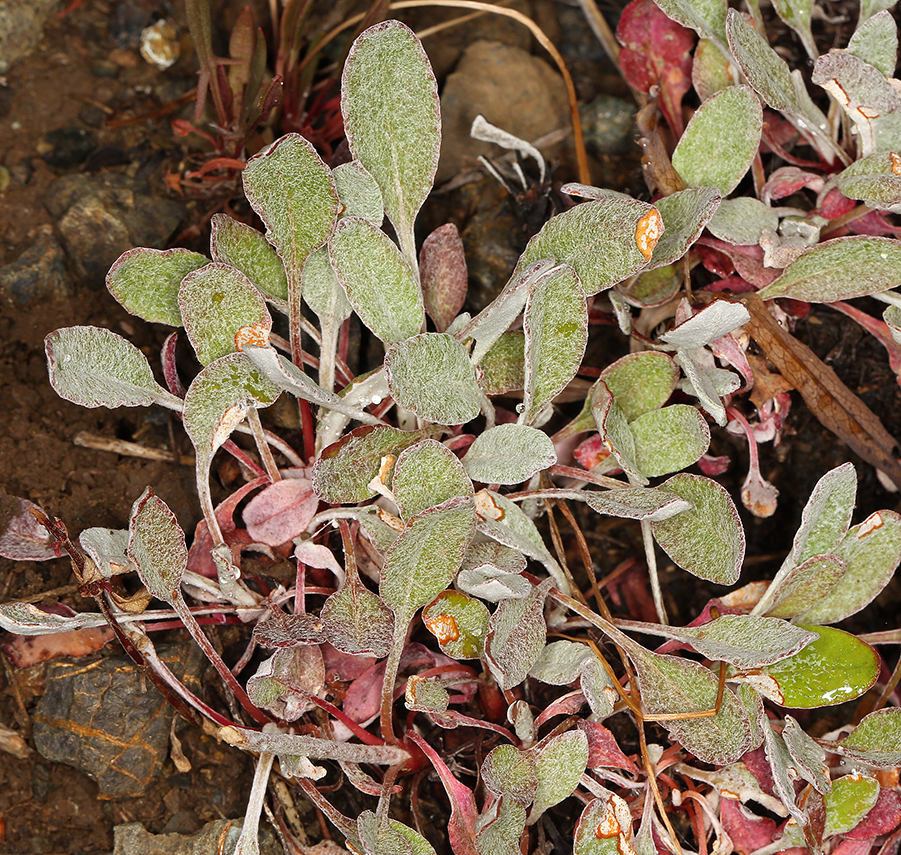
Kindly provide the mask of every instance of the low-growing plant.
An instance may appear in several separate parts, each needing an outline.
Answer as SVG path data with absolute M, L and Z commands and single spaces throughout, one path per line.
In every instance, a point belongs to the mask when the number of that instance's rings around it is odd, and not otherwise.
M 555 831 L 579 855 L 673 852 L 896 852 L 901 839 L 899 670 L 889 677 L 873 645 L 901 643 L 901 628 L 857 636 L 831 626 L 867 607 L 887 585 L 901 560 L 901 515 L 884 509 L 852 525 L 858 475 L 849 462 L 822 475 L 776 575 L 698 605 L 687 627 L 668 624 L 657 568 L 658 547 L 683 571 L 720 586 L 738 583 L 745 557 L 745 533 L 734 499 L 716 479 L 725 461 L 708 455 L 712 429 L 746 435 L 753 462 L 740 501 L 760 517 L 776 512 L 776 492 L 758 471 L 756 443 L 779 436 L 794 388 L 816 416 L 888 480 L 901 485 L 895 441 L 862 401 L 784 327 L 814 302 L 833 304 L 876 334 L 894 356 L 901 341 L 901 249 L 886 214 L 901 204 L 901 98 L 892 82 L 898 35 L 891 15 L 867 2 L 848 48 L 819 56 L 810 33 L 810 3 L 774 5 L 815 60 L 812 79 L 831 98 L 828 115 L 762 35 L 756 2 L 749 17 L 722 3 L 633 0 L 620 21 L 621 68 L 635 90 L 655 93 L 641 117 L 653 203 L 578 183 L 561 190 L 582 201 L 544 224 L 493 301 L 474 315 L 464 311 L 467 265 L 457 229 L 443 225 L 417 246 L 415 219 L 432 188 L 441 136 L 437 84 L 421 45 L 405 25 L 390 20 L 365 30 L 351 48 L 342 77 L 341 110 L 352 160 L 330 170 L 305 138 L 290 133 L 247 161 L 244 192 L 267 232 L 222 215 L 214 216 L 209 257 L 183 249 L 131 249 L 109 270 L 107 289 L 131 314 L 176 328 L 162 349 L 163 388 L 141 350 L 105 328 L 75 327 L 54 331 L 45 340 L 51 381 L 62 398 L 90 407 L 161 405 L 178 414 L 193 445 L 203 518 L 190 545 L 170 508 L 148 487 L 133 505 L 128 531 L 86 530 L 73 542 L 60 522 L 35 511 L 50 535 L 37 534 L 26 504 L 1 543 L 19 559 L 67 551 L 82 592 L 95 598 L 101 613 L 60 616 L 20 602 L 0 607 L 0 623 L 12 633 L 41 634 L 108 621 L 129 653 L 181 712 L 259 759 L 238 851 L 253 852 L 272 764 L 323 812 L 356 853 L 507 853 L 547 851 L 545 813 L 572 796 L 582 804 L 577 822 Z M 594 573 L 606 557 L 592 553 L 571 506 L 633 522 L 642 543 L 657 621 L 614 619 Z M 148 630 L 175 617 L 183 623 L 233 694 L 232 713 L 215 709 L 176 679 L 156 655 Z M 233 672 L 196 621 L 211 612 L 255 623 L 247 654 Z M 601 311 L 615 316 L 634 351 L 599 369 L 583 364 L 592 321 Z M 378 800 L 360 816 L 347 816 L 316 787 L 324 763 L 337 763 L 353 786 Z M 353 313 L 385 350 L 381 363 L 354 377 L 346 363 L 348 320 Z M 260 415 L 282 395 L 296 400 L 302 429 L 298 448 L 266 429 Z M 247 570 L 247 548 L 296 560 L 296 580 L 289 590 Z M 216 506 L 209 477 L 220 448 L 240 461 L 247 482 Z M 876 686 L 882 693 L 859 714 L 809 734 L 810 711 L 857 699 Z M 422 817 L 416 794 L 430 768 L 444 787 L 451 808 L 445 823 Z M 557 400 L 581 375 L 594 378 L 583 405 L 565 424 Z M 185 389 L 174 356 L 178 338 L 186 337 L 202 367 Z M 882 322 L 843 302 L 869 294 L 889 304 Z M 147 593 L 126 599 L 119 577 L 136 572 Z M 255 645 L 273 651 L 252 675 L 243 674 Z M 702 102 L 685 125 L 682 99 L 692 88 Z M 558 509 L 573 526 L 568 550 L 554 518 Z M 326 671 L 349 683 L 345 694 L 329 686 Z M 231 439 L 236 431 L 252 437 L 254 452 Z M 609 720 L 631 718 L 633 735 Z M 283 828 L 287 851 L 302 851 Z M 453 756 L 464 745 L 471 767 Z

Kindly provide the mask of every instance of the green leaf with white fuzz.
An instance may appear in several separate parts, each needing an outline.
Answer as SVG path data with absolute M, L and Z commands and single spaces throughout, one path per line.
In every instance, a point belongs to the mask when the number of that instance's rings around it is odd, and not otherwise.
M 538 472 L 542 471 L 556 463 L 557 457 L 553 441 L 543 432 L 525 425 L 509 423 L 495 426 L 478 435 L 462 460 L 463 465 L 471 480 L 489 484 L 512 485 L 522 483 Z

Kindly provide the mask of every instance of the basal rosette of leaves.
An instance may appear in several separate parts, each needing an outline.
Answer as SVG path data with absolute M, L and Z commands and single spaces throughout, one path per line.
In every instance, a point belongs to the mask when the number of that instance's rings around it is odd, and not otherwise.
M 416 217 L 433 188 L 441 137 L 437 84 L 422 45 L 404 24 L 387 20 L 361 33 L 343 67 L 341 105 L 351 160 L 331 169 L 304 137 L 289 133 L 250 159 L 242 175 L 246 198 L 263 229 L 217 214 L 208 256 L 181 249 L 128 251 L 109 270 L 107 289 L 132 315 L 175 328 L 162 351 L 162 386 L 145 354 L 110 330 L 74 326 L 46 336 L 50 381 L 62 397 L 89 407 L 163 405 L 182 421 L 192 444 L 203 522 L 190 538 L 150 487 L 135 501 L 127 531 L 87 530 L 74 539 L 22 499 L 0 541 L 1 554 L 25 560 L 68 552 L 82 593 L 96 598 L 98 612 L 64 616 L 18 602 L 0 607 L 0 624 L 14 634 L 45 634 L 110 623 L 130 654 L 181 713 L 259 759 L 238 852 L 253 852 L 272 767 L 323 813 L 355 852 L 543 852 L 549 822 L 576 853 L 682 852 L 895 851 L 900 823 L 901 717 L 895 683 L 873 646 L 900 643 L 898 627 L 858 636 L 834 626 L 866 608 L 889 584 L 901 559 L 901 515 L 883 509 L 853 524 L 858 474 L 850 462 L 824 473 L 805 506 L 791 548 L 774 577 L 700 604 L 687 627 L 667 621 L 658 557 L 715 586 L 741 580 L 747 544 L 739 504 L 762 517 L 777 512 L 776 493 L 759 472 L 756 443 L 779 436 L 795 389 L 816 417 L 885 477 L 901 485 L 894 437 L 850 389 L 779 322 L 808 302 L 832 304 L 879 337 L 898 366 L 901 251 L 886 213 L 901 205 L 901 102 L 891 81 L 898 36 L 891 15 L 866 2 L 848 47 L 818 57 L 809 4 L 774 4 L 812 58 L 816 98 L 763 36 L 759 18 L 716 3 L 633 0 L 620 20 L 622 71 L 638 93 L 655 90 L 675 146 L 667 152 L 661 127 L 645 126 L 650 202 L 582 184 L 562 187 L 580 202 L 544 223 L 489 306 L 468 312 L 465 251 L 455 225 L 443 225 L 417 246 Z M 607 559 L 592 550 L 570 509 L 628 521 L 648 569 L 649 619 L 614 617 L 595 574 Z M 228 712 L 215 708 L 164 670 L 149 634 L 156 620 L 183 622 L 234 698 Z M 251 643 L 269 652 L 261 665 L 232 673 L 198 623 L 198 612 L 253 623 Z M 716 477 L 723 462 L 710 454 L 711 438 L 726 431 L 748 438 L 752 465 L 737 502 Z M 605 311 L 636 346 L 609 366 L 584 366 L 593 317 Z M 382 346 L 383 359 L 355 377 L 342 357 L 351 316 Z M 347 816 L 315 782 L 338 767 L 369 808 Z M 296 581 L 286 589 L 249 572 L 244 550 L 296 565 Z M 222 453 L 240 460 L 247 482 L 217 504 L 211 478 Z M 300 411 L 301 436 L 279 436 L 263 419 L 281 395 Z M 450 808 L 437 820 L 414 807 L 428 771 L 440 782 Z M 202 368 L 184 379 L 174 352 L 186 339 Z M 845 302 L 865 295 L 890 305 L 881 321 Z M 117 577 L 136 573 L 145 591 L 124 599 Z M 838 706 L 871 692 L 870 712 L 857 717 Z M 830 733 L 809 712 L 835 706 Z M 555 523 L 560 511 L 576 526 L 567 543 Z M 682 102 L 693 88 L 699 105 L 686 123 Z M 670 63 L 653 54 L 662 44 L 677 52 Z

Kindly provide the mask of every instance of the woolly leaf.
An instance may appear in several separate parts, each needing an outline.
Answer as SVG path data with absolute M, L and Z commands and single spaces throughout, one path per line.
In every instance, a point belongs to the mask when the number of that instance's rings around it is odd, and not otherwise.
M 549 437 L 541 431 L 525 425 L 509 423 L 495 426 L 478 435 L 462 460 L 463 466 L 471 479 L 482 483 L 512 485 L 525 481 L 535 474 L 555 464 L 557 459 L 555 447 Z
M 675 494 L 656 488 L 629 487 L 621 489 L 602 491 L 592 491 L 583 493 L 587 504 L 598 513 L 616 517 L 652 521 L 664 520 L 691 508 L 690 503 Z
M 332 264 L 351 304 L 365 325 L 381 340 L 389 343 L 404 340 L 419 333 L 425 319 L 421 292 L 412 269 L 394 243 L 380 230 L 365 220 L 357 217 L 346 217 L 339 222 L 329 243 L 329 251 Z
M 211 254 L 213 261 L 227 264 L 243 273 L 264 296 L 286 303 L 288 299 L 288 283 L 284 265 L 272 247 L 259 231 L 224 214 L 215 214 L 211 221 Z
M 722 198 L 720 190 L 716 187 L 694 186 L 662 198 L 655 203 L 664 222 L 665 230 L 655 246 L 647 269 L 654 269 L 668 265 L 682 258 L 691 246 L 698 238 L 717 210 Z M 693 184 L 698 182 L 687 182 Z
M 478 658 L 482 655 L 488 630 L 489 614 L 488 609 L 479 601 L 457 591 L 442 591 L 423 611 L 422 619 L 425 626 L 436 638 L 444 654 L 458 660 Z
M 129 537 L 127 553 L 137 570 L 142 582 L 149 592 L 159 599 L 170 602 L 180 597 L 179 590 L 182 577 L 187 566 L 187 550 L 184 533 L 170 508 L 148 486 L 133 506 L 129 521 Z
M 458 457 L 444 445 L 432 439 L 425 439 L 405 449 L 398 456 L 395 464 L 391 486 L 402 517 L 406 520 L 413 516 L 456 497 L 473 495 L 473 485 Z
M 426 421 L 447 425 L 465 424 L 479 415 L 482 398 L 466 348 L 456 339 L 445 333 L 423 333 L 395 343 L 386 354 L 385 365 L 389 387 L 392 395 L 399 405 L 411 410 Z
M 141 247 L 129 250 L 119 257 L 107 274 L 106 285 L 113 297 L 130 313 L 152 323 L 161 323 L 179 327 L 182 323 L 177 297 L 180 283 L 188 273 L 209 263 L 208 259 L 197 253 L 181 248 L 162 250 Z
M 571 795 L 575 790 L 586 767 L 588 759 L 588 741 L 585 733 L 580 730 L 571 730 L 553 737 L 532 749 L 535 756 L 535 770 L 538 784 L 528 822 L 533 825 L 546 810 Z
M 89 326 L 61 328 L 45 336 L 45 343 L 50 383 L 61 398 L 86 407 L 148 406 L 155 403 L 176 410 L 182 409 L 181 401 L 161 387 L 155 380 L 148 360 L 140 350 L 125 339 L 104 328 Z
M 679 471 L 696 462 L 708 449 L 710 440 L 709 428 L 705 419 L 696 408 L 683 404 L 675 404 L 643 414 L 629 424 L 635 447 L 635 459 L 638 470 L 643 476 L 654 477 Z
M 745 536 L 735 505 L 724 488 L 712 480 L 699 476 L 682 473 L 676 475 L 661 485 L 663 489 L 680 496 L 692 504 L 692 508 L 666 520 L 651 523 L 652 531 L 658 543 L 676 564 L 696 576 L 721 584 L 733 584 L 739 577 L 745 550 Z

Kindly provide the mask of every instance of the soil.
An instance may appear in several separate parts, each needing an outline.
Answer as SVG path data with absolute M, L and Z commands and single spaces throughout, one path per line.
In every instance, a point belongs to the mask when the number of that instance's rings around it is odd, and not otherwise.
M 186 32 L 183 6 L 144 0 L 88 0 L 77 9 L 47 22 L 40 48 L 9 70 L 0 89 L 0 152 L 13 180 L 0 196 L 0 266 L 14 261 L 43 229 L 56 229 L 57 221 L 42 201 L 54 181 L 63 173 L 143 171 L 153 193 L 182 202 L 185 215 L 166 243 L 204 250 L 206 222 L 218 202 L 178 195 L 171 181 L 201 144 L 174 136 L 169 122 L 178 112 L 136 122 L 121 121 L 148 113 L 190 92 L 194 82 L 190 44 L 183 44 L 184 59 L 163 75 L 141 59 L 135 48 L 136 23 L 166 12 Z M 104 289 L 101 277 L 80 275 L 70 258 L 65 293 L 4 303 L 0 311 L 0 393 L 6 426 L 0 433 L 0 492 L 26 497 L 65 522 L 73 535 L 90 526 L 126 529 L 131 504 L 151 484 L 175 512 L 187 532 L 199 519 L 192 466 L 123 456 L 75 445 L 78 434 L 129 441 L 153 448 L 171 448 L 172 436 L 185 452 L 189 446 L 178 426 L 148 409 L 86 410 L 61 400 L 48 385 L 42 338 L 56 328 L 77 324 L 104 326 L 129 338 L 154 360 L 166 333 L 125 313 Z M 45 760 L 34 749 L 22 759 L 6 753 L 0 766 L 0 853 L 99 853 L 113 850 L 112 826 L 138 820 L 150 831 L 195 832 L 206 821 L 242 815 L 252 775 L 250 761 L 193 728 L 184 729 L 180 738 L 192 768 L 179 773 L 168 759 L 162 773 L 140 798 L 102 799 L 96 782 L 70 766 Z M 762 469 L 781 491 L 779 521 L 745 518 L 753 578 L 764 578 L 775 570 L 789 545 L 794 525 L 815 481 L 828 469 L 854 457 L 796 401 L 780 447 L 764 446 Z M 817 309 L 798 332 L 891 428 L 901 424 L 901 398 L 882 349 L 845 317 Z M 66 602 L 77 610 L 91 606 L 76 595 L 67 561 L 17 562 L 0 559 L 0 601 Z M 46 680 L 46 664 L 18 671 L 6 659 L 0 673 L 0 723 L 29 738 L 34 710 Z M 65 167 L 48 163 L 48 131 L 87 127 L 94 136 L 88 165 Z M 870 467 L 857 461 L 860 478 L 858 519 L 879 508 L 898 508 L 897 496 L 885 492 Z M 699 598 L 697 581 L 674 575 L 664 577 L 674 619 L 690 620 Z M 894 626 L 901 597 L 897 580 L 867 613 L 868 630 Z M 594 164 L 603 175 L 619 174 L 632 193 L 642 192 L 633 155 Z M 734 456 L 731 488 L 739 487 L 747 452 L 740 442 L 720 437 L 716 451 Z M 624 558 L 633 547 L 623 530 L 607 529 L 595 535 Z M 240 7 L 228 2 L 217 17 L 220 38 Z M 440 204 L 457 213 L 473 203 L 473 196 L 450 196 Z M 542 21 L 556 21 L 554 4 L 544 0 L 533 4 Z M 443 223 L 448 213 L 431 209 L 425 219 Z M 564 160 L 556 174 L 565 179 L 573 174 Z M 433 797 L 444 808 L 443 795 L 438 790 Z

